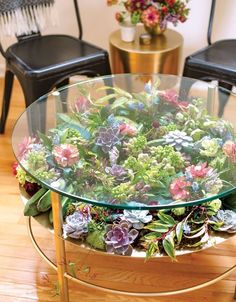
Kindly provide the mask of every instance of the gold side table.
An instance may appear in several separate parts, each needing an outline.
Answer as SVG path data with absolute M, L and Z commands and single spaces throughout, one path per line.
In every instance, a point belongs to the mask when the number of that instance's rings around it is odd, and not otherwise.
M 177 75 L 179 72 L 181 53 L 182 52 L 183 38 L 178 32 L 168 29 L 161 35 L 152 38 L 150 45 L 142 45 L 139 40 L 140 34 L 145 32 L 143 26 L 137 26 L 137 30 L 136 37 L 134 42 L 122 42 L 120 35 L 120 30 L 117 30 L 111 33 L 109 39 L 112 70 L 114 74 L 123 73 L 153 73 L 172 74 Z

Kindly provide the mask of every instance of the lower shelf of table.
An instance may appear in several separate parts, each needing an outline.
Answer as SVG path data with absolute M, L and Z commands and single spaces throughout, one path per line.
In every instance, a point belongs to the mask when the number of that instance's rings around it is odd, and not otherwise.
M 151 259 L 145 263 L 144 258 L 115 256 L 90 249 L 84 248 L 80 245 L 75 245 L 68 241 L 65 242 L 67 258 L 67 277 L 80 284 L 108 292 L 134 295 L 161 296 L 172 295 L 178 293 L 183 293 L 210 285 L 222 279 L 227 278 L 223 286 L 225 286 L 236 278 L 236 272 L 234 272 L 236 268 L 235 257 L 236 245 L 233 237 L 218 245 L 195 253 L 191 253 L 183 255 L 177 257 L 178 262 L 173 262 L 169 257 L 160 257 Z M 72 278 L 71 267 L 72 262 L 74 266 L 76 278 Z M 48 236 L 52 238 L 52 233 L 47 232 Z M 46 247 L 42 246 L 42 250 Z
M 178 293 L 183 293 L 210 285 L 224 278 L 228 280 L 235 280 L 236 276 L 234 272 L 236 268 L 236 244 L 234 236 L 227 235 L 218 238 L 217 245 L 199 250 L 197 252 L 185 251 L 177 256 L 177 262 L 173 262 L 169 257 L 165 256 L 156 257 L 145 262 L 144 257 L 137 251 L 132 257 L 112 255 L 92 249 L 85 245 L 73 240 L 65 240 L 65 245 L 67 257 L 67 272 L 65 277 L 71 280 L 94 289 L 100 289 L 106 292 L 143 296 L 161 296 L 172 295 Z M 44 232 L 53 240 L 53 229 L 48 221 L 47 214 L 42 214 L 34 218 L 43 228 L 49 230 Z M 32 240 L 43 258 L 47 258 L 44 252 L 45 246 L 38 244 L 33 233 L 33 228 L 29 227 L 31 233 L 32 231 Z M 48 262 L 52 267 L 56 269 L 55 260 L 48 258 Z

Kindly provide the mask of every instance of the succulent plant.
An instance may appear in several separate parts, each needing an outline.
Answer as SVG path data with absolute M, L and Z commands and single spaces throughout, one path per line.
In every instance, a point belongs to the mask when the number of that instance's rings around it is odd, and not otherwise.
M 120 143 L 120 138 L 118 137 L 119 133 L 119 127 L 115 127 L 100 127 L 98 132 L 98 136 L 95 139 L 95 144 L 102 147 L 103 152 L 107 153 L 116 145 Z
M 219 231 L 224 231 L 230 233 L 235 233 L 236 231 L 236 213 L 231 210 L 221 210 L 219 211 L 218 211 L 217 215 L 212 217 L 212 219 L 216 222 L 222 222 L 223 224 L 219 227 L 218 228 Z
M 144 226 L 144 224 L 150 222 L 152 219 L 152 215 L 149 215 L 149 211 L 147 210 L 124 210 L 123 214 L 124 214 L 122 218 L 132 224 L 133 228 L 138 229 L 142 229 Z
M 186 132 L 177 130 L 173 130 L 175 131 L 171 131 L 163 137 L 165 141 L 165 143 L 173 147 L 178 151 L 180 151 L 184 148 L 191 147 L 192 145 L 193 139 L 189 136 L 188 136 Z
M 131 255 L 132 253 L 132 247 L 131 245 L 134 241 L 138 235 L 138 231 L 135 229 L 130 229 L 131 224 L 126 221 L 122 221 L 118 224 L 110 225 L 107 228 L 107 232 L 105 236 L 106 249 L 108 253 L 112 253 L 120 255 Z
M 115 165 L 116 164 L 119 157 L 119 150 L 114 146 L 109 152 L 109 160 L 111 165 Z
M 84 234 L 88 232 L 88 224 L 91 220 L 91 216 L 87 214 L 76 211 L 71 215 L 67 216 L 66 221 L 66 222 L 63 226 L 63 236 L 64 238 L 69 237 L 76 239 L 77 239 L 83 235 Z
M 127 176 L 127 171 L 120 165 L 115 164 L 113 165 L 111 166 L 113 167 L 106 167 L 105 171 L 111 175 L 111 176 L 115 177 L 116 180 L 120 182 L 124 180 Z
M 75 146 L 71 144 L 60 144 L 62 145 L 57 145 L 53 148 L 52 153 L 54 157 L 56 163 L 63 168 L 72 166 L 73 165 L 79 160 L 79 152 L 76 146 Z
M 186 210 L 186 208 L 184 207 L 178 207 L 180 208 L 175 208 L 171 209 L 171 211 L 174 215 L 179 216 L 181 216 L 185 214 Z

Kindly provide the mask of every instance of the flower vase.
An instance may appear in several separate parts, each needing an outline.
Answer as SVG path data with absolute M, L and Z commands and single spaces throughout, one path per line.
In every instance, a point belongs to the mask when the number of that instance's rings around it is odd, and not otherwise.
M 121 40 L 125 42 L 133 42 L 135 39 L 136 29 L 136 25 L 129 23 L 122 23 L 120 24 L 121 36 Z
M 161 35 L 164 33 L 167 28 L 167 26 L 161 27 L 159 22 L 158 24 L 155 24 L 157 25 L 153 27 L 149 27 L 144 25 L 145 30 L 152 36 L 156 36 Z

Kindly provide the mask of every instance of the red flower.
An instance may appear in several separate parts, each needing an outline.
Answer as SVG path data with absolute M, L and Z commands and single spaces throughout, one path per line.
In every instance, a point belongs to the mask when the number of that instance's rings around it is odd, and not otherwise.
M 165 16 L 168 12 L 168 8 L 165 6 L 164 5 L 161 9 L 162 12 Z
M 16 162 L 14 162 L 12 166 L 13 175 L 17 176 L 15 175 L 17 175 L 17 171 L 18 163 Z
M 171 7 L 173 7 L 175 4 L 176 0 L 166 0 L 167 4 Z

